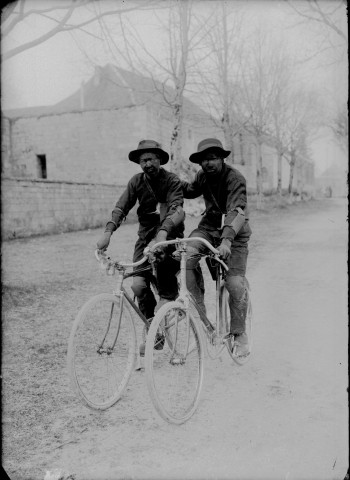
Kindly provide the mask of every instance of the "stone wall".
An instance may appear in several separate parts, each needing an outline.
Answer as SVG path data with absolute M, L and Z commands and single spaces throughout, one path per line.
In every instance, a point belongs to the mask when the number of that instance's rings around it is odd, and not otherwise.
M 3 178 L 1 193 L 2 211 L 1 220 L 2 236 L 3 240 L 40 234 L 50 234 L 98 227 L 105 225 L 118 198 L 125 187 L 97 184 L 66 182 L 56 182 L 45 180 L 30 180 Z
M 5 117 L 1 116 L 1 170 L 2 174 L 11 170 L 11 124 L 9 119 Z

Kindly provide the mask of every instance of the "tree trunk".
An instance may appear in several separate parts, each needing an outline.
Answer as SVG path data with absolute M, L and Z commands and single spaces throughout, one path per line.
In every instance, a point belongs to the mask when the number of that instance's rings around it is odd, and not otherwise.
M 222 124 L 224 125 L 222 127 L 223 129 L 225 141 L 225 148 L 231 152 L 229 156 L 226 158 L 226 162 L 230 164 L 234 164 L 234 151 L 233 132 L 230 123 L 229 113 L 228 112 L 224 112 Z
M 278 152 L 277 167 L 277 195 L 282 196 L 282 163 L 283 153 L 280 149 Z
M 171 169 L 174 173 L 178 173 L 181 167 L 182 157 L 182 144 L 183 122 L 183 107 L 182 103 L 179 103 L 174 106 L 173 111 L 174 117 L 172 135 L 171 133 L 170 152 L 170 165 Z
M 262 207 L 263 192 L 262 177 L 262 143 L 260 139 L 258 137 L 257 142 L 257 162 L 256 166 L 257 170 L 256 169 L 257 183 L 257 209 L 261 209 Z
M 291 151 L 291 155 L 290 168 L 289 180 L 288 191 L 290 198 L 292 198 L 293 192 L 293 188 L 294 170 L 296 158 L 295 153 L 294 151 Z
M 174 79 L 176 94 L 173 106 L 173 129 L 170 144 L 170 150 L 171 170 L 176 173 L 180 173 L 182 158 L 182 144 L 183 122 L 183 96 L 186 83 L 186 72 L 189 48 L 189 41 L 188 37 L 189 31 L 190 19 L 189 15 L 188 2 L 179 2 L 178 6 L 180 17 L 181 57 L 179 61 L 177 71 Z

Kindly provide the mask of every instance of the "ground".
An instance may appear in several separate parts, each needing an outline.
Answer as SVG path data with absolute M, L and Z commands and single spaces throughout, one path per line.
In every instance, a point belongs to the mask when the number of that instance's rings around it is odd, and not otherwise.
M 95 412 L 84 407 L 71 391 L 66 370 L 67 342 L 73 320 L 82 304 L 94 294 L 112 290 L 115 277 L 107 277 L 99 268 L 93 256 L 94 245 L 102 230 L 93 230 L 4 242 L 2 246 L 3 296 L 2 363 L 2 464 L 11 479 L 45 479 L 57 469 L 64 477 L 78 480 L 185 479 L 335 480 L 344 478 L 348 467 L 347 353 L 348 339 L 347 294 L 347 199 L 324 199 L 252 213 L 251 225 L 254 232 L 250 244 L 248 275 L 252 290 L 254 314 L 254 346 L 251 361 L 242 367 L 235 366 L 226 353 L 216 362 L 206 358 L 204 384 L 198 410 L 188 422 L 180 426 L 167 424 L 157 416 L 149 400 L 144 372 L 134 372 L 125 395 L 115 406 L 104 412 Z M 110 253 L 118 259 L 130 259 L 137 226 L 126 223 L 112 239 Z M 198 219 L 188 217 L 187 233 L 198 223 Z M 206 302 L 212 307 L 210 294 Z

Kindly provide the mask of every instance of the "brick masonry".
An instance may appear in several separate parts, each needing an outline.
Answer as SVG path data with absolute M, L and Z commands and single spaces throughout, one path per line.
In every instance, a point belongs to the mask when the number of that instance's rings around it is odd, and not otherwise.
M 39 234 L 50 234 L 98 227 L 104 225 L 110 217 L 111 212 L 116 201 L 123 190 L 122 186 L 114 186 L 110 185 L 68 182 L 56 182 L 44 180 L 30 180 L 3 178 L 2 183 L 1 196 L 2 208 L 1 223 L 3 240 L 24 237 Z M 129 218 L 133 217 L 134 213 L 130 212 Z

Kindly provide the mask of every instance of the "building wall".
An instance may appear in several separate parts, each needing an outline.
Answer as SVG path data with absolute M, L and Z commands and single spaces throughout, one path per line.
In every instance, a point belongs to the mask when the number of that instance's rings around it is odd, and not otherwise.
M 2 178 L 1 192 L 2 210 L 1 226 L 3 239 L 31 236 L 37 234 L 48 234 L 72 231 L 105 225 L 109 218 L 116 201 L 124 189 L 120 186 L 116 187 L 111 185 L 65 182 L 55 182 L 44 180 L 31 180 Z
M 128 160 L 128 152 L 137 147 L 138 142 L 146 134 L 146 126 L 145 109 L 140 106 L 126 109 L 82 112 L 16 119 L 11 121 L 12 160 L 13 164 L 12 171 L 6 173 L 13 176 L 31 178 L 40 178 L 40 171 L 38 167 L 38 155 L 45 155 L 46 159 L 48 180 L 106 183 L 110 184 L 125 185 L 130 177 L 139 171 L 137 166 Z
M 5 175 L 19 178 L 38 179 L 42 177 L 39 155 L 46 160 L 47 179 L 53 181 L 100 183 L 115 185 L 126 185 L 131 176 L 140 171 L 139 167 L 127 159 L 129 151 L 137 148 L 138 143 L 141 139 L 150 138 L 160 142 L 165 150 L 169 151 L 172 131 L 172 121 L 155 105 L 149 105 L 111 110 L 88 111 L 12 119 L 4 119 L 2 126 L 3 144 L 2 148 L 3 158 L 2 170 Z M 203 118 L 185 117 L 184 122 L 182 143 L 184 163 L 188 161 L 189 155 L 195 151 L 200 140 L 207 137 L 216 137 L 223 141 L 223 132 Z M 246 135 L 235 136 L 234 152 L 234 164 L 246 177 L 249 192 L 256 191 L 256 150 L 253 140 Z M 267 192 L 273 191 L 277 185 L 277 158 L 275 149 L 263 144 L 263 189 Z M 290 169 L 288 163 L 284 158 L 282 168 L 282 188 L 287 189 Z M 306 181 L 295 178 L 294 187 Z M 302 171 L 297 171 L 295 176 L 302 178 Z
M 12 144 L 12 155 L 5 167 L 5 174 L 9 176 L 38 179 L 41 175 L 38 156 L 46 156 L 47 180 L 58 181 L 93 182 L 121 185 L 126 185 L 131 176 L 140 171 L 139 167 L 128 160 L 128 153 L 136 148 L 140 139 L 153 139 L 159 141 L 165 150 L 169 151 L 173 123 L 154 106 L 141 106 L 112 110 L 78 112 L 14 119 L 7 123 L 8 127 L 6 133 L 7 145 Z M 210 125 L 185 118 L 183 134 L 183 155 L 186 160 L 197 148 L 198 142 L 208 136 L 220 137 L 220 132 Z
M 220 138 L 223 142 L 223 137 L 221 131 L 215 127 L 212 123 L 207 120 L 201 119 L 196 119 L 185 117 L 183 121 L 182 140 L 182 154 L 184 161 L 188 161 L 189 156 L 197 150 L 198 143 L 205 138 L 210 137 Z M 158 140 L 166 151 L 170 152 L 170 141 L 173 129 L 173 124 L 168 115 L 164 115 L 162 111 L 158 110 L 152 106 L 147 106 L 147 129 L 148 137 Z

